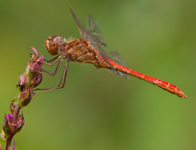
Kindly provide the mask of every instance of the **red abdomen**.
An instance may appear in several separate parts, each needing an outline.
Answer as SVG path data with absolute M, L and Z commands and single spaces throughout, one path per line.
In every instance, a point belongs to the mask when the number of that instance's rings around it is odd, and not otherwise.
M 166 90 L 171 93 L 183 98 L 187 98 L 187 96 L 176 86 L 172 84 L 171 84 L 168 82 L 163 81 L 156 78 L 151 77 L 135 71 L 120 65 L 109 59 L 108 60 L 114 68 L 115 69 L 118 71 L 125 73 L 129 75 L 131 75 L 140 79 L 142 79 L 153 84 L 158 86 L 165 90 Z

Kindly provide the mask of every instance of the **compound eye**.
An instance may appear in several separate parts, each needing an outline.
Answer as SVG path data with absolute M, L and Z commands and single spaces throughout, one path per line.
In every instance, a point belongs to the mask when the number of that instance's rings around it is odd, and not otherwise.
M 51 37 L 49 35 L 48 40 L 51 40 Z
M 62 38 L 58 35 L 57 35 L 50 37 L 50 35 L 46 41 L 45 40 L 45 45 L 48 51 L 51 55 L 57 55 L 58 54 L 60 50 L 60 46 L 62 42 Z

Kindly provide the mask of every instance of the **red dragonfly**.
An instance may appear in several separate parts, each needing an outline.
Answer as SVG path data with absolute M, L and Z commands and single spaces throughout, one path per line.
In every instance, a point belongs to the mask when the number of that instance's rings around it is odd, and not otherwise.
M 143 74 L 130 69 L 122 65 L 122 63 L 116 63 L 120 58 L 116 52 L 110 53 L 116 56 L 112 57 L 114 58 L 109 57 L 102 49 L 102 47 L 106 47 L 106 43 L 104 41 L 103 37 L 96 21 L 89 15 L 87 17 L 87 28 L 84 27 L 76 16 L 71 7 L 70 10 L 77 25 L 82 39 L 76 39 L 68 41 L 57 35 L 50 37 L 45 41 L 45 45 L 48 51 L 52 55 L 58 55 L 49 61 L 45 60 L 44 64 L 53 65 L 59 62 L 56 69 L 54 73 L 46 72 L 48 71 L 43 70 L 38 73 L 40 73 L 52 76 L 55 76 L 63 60 L 67 58 L 67 61 L 63 73 L 61 80 L 58 86 L 53 88 L 45 89 L 37 89 L 35 90 L 41 90 L 34 93 L 38 93 L 62 88 L 65 86 L 68 67 L 69 61 L 75 61 L 93 64 L 96 68 L 105 68 L 109 69 L 113 71 L 117 74 L 126 78 L 128 78 L 127 75 L 131 75 L 140 79 L 142 79 L 160 87 L 169 92 L 183 98 L 187 98 L 187 96 L 176 86 L 164 81 Z

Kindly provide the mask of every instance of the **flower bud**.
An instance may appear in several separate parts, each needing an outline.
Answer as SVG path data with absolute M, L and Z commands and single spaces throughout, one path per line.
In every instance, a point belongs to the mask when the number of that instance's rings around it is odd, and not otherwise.
M 38 71 L 40 71 L 43 64 L 44 63 L 42 63 L 44 59 L 42 55 L 39 57 L 38 57 L 36 61 L 30 62 L 29 62 L 28 66 L 29 64 L 29 69 L 31 72 L 35 72 L 36 73 Z
M 4 119 L 3 128 L 2 126 L 3 130 L 2 133 L 4 134 L 7 139 L 9 136 L 13 136 L 14 135 L 21 130 L 24 125 L 25 120 L 24 119 L 23 114 L 21 115 L 20 113 L 17 118 L 13 118 L 15 117 L 10 114 L 6 115 L 5 113 Z M 2 134 L 1 135 L 2 137 Z
M 8 137 L 12 134 L 12 122 L 14 118 L 11 114 L 6 115 L 5 113 L 4 119 L 3 128 L 2 126 L 5 136 Z
M 31 85 L 34 85 L 33 88 L 37 87 L 42 81 L 42 74 L 38 73 L 33 77 L 33 79 L 31 81 Z
M 28 89 L 24 91 L 19 93 L 18 98 L 18 104 L 22 107 L 27 106 L 30 102 L 33 96 L 35 95 L 32 90 L 33 86 L 30 88 L 26 88 Z
M 23 114 L 24 113 L 20 114 L 19 115 L 15 124 L 15 125 L 13 129 L 13 133 L 15 134 L 21 130 L 24 125 L 25 122 Z

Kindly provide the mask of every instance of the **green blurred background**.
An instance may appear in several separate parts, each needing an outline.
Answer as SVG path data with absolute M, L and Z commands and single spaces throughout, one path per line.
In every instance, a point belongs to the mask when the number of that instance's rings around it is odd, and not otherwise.
M 63 37 L 67 38 L 71 37 L 80 38 L 77 27 L 69 11 L 69 7 L 72 7 L 81 21 L 85 24 L 87 14 L 91 14 L 99 23 L 108 46 L 107 51 L 115 50 L 119 52 L 129 68 L 174 84 L 178 86 L 189 97 L 186 99 L 182 99 L 146 82 L 137 79 L 132 77 L 128 80 L 121 78 L 103 69 L 96 69 L 93 65 L 71 62 L 68 73 L 66 88 L 59 90 L 37 94 L 29 105 L 23 109 L 25 120 L 25 125 L 20 133 L 15 136 L 16 146 L 18 149 L 25 150 L 46 149 L 51 150 L 55 149 L 84 150 L 196 150 L 196 97 L 194 93 L 195 88 L 196 40 L 196 2 L 192 0 L 133 0 L 109 1 L 101 0 L 97 1 L 85 0 L 42 0 L 26 1 L 22 0 L 14 1 L 10 1 L 0 0 L 0 41 L 1 45 L 0 52 L 0 92 L 1 90 L 0 99 L 0 126 L 3 122 L 3 117 L 5 113 L 9 113 L 9 106 L 12 98 L 18 95 L 18 90 L 16 86 L 20 72 L 24 72 L 26 64 L 29 60 L 29 54 L 33 52 L 29 48 L 33 45 L 47 60 L 52 58 L 45 49 L 44 42 L 49 35 L 59 34 Z M 56 77 L 51 77 L 45 76 L 40 88 L 54 87 L 59 83 L 63 67 L 61 69 Z M 55 67 L 44 66 L 44 69 L 53 72 Z

